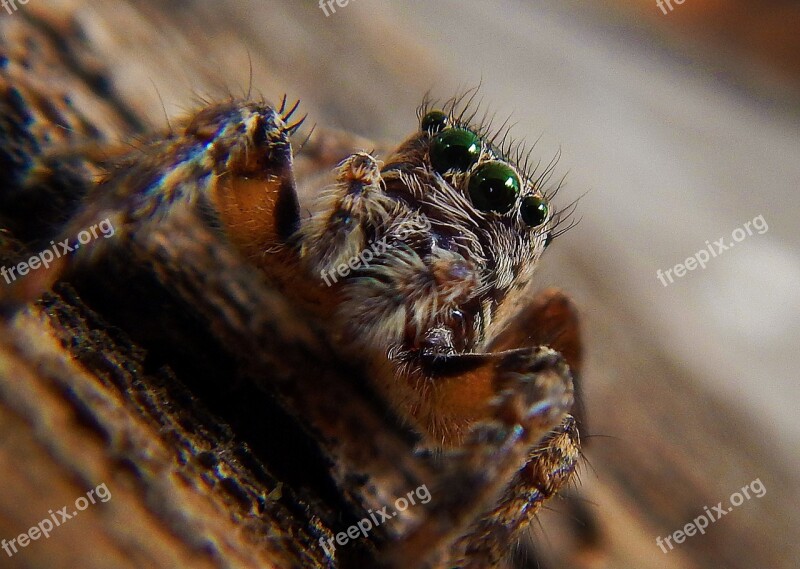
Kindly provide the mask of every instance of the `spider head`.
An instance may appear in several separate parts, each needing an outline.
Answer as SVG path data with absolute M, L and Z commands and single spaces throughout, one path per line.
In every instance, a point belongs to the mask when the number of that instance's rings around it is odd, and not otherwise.
M 485 128 L 471 124 L 451 106 L 442 110 L 423 110 L 420 114 L 420 129 L 403 143 L 387 160 L 381 173 L 388 196 L 405 205 L 428 222 L 427 229 L 403 241 L 423 259 L 443 259 L 452 262 L 452 271 L 438 271 L 446 276 L 436 284 L 441 288 L 458 289 L 457 281 L 470 283 L 469 292 L 462 292 L 455 313 L 469 330 L 460 349 L 475 349 L 499 332 L 518 304 L 524 302 L 525 290 L 540 257 L 548 244 L 554 218 L 549 202 L 540 185 L 547 180 L 526 171 L 526 159 L 517 145 L 505 143 L 506 131 L 491 136 Z

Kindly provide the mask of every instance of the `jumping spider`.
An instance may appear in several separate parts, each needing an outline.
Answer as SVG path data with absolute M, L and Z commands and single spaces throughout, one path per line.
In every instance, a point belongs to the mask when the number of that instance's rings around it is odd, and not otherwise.
M 425 102 L 418 112 L 419 128 L 381 162 L 368 152 L 356 152 L 339 163 L 328 180 L 296 180 L 291 139 L 300 125 L 291 118 L 296 109 L 245 100 L 209 104 L 166 135 L 143 141 L 135 150 L 115 159 L 62 234 L 71 237 L 102 219 L 117 229 L 114 238 L 93 240 L 71 256 L 61 257 L 45 280 L 49 282 L 78 266 L 121 249 L 154 266 L 157 274 L 181 290 L 216 277 L 192 267 L 202 255 L 229 262 L 213 242 L 195 239 L 196 250 L 182 251 L 174 233 L 205 225 L 226 248 L 230 245 L 311 324 L 315 335 L 307 341 L 325 344 L 363 373 L 370 385 L 406 425 L 421 436 L 419 462 L 437 464 L 438 484 L 430 509 L 387 544 L 380 558 L 388 567 L 500 568 L 510 548 L 544 503 L 571 480 L 580 456 L 575 380 L 581 356 L 576 312 L 569 299 L 555 289 L 532 294 L 531 274 L 565 217 L 554 212 L 544 188 L 552 168 L 535 177 L 519 145 L 507 143 L 507 129 L 494 133 L 476 123 L 471 103 L 459 96 L 437 109 Z M 231 327 L 255 331 L 263 322 L 249 313 L 249 283 L 237 283 L 244 273 L 231 272 L 213 281 L 225 293 L 192 296 L 193 305 L 224 313 Z M 17 297 L 29 297 L 48 283 L 30 279 Z M 298 189 L 311 187 L 311 199 L 302 209 Z M 262 349 L 256 342 L 239 347 L 241 351 Z M 238 312 L 219 302 L 221 297 L 239 308 Z

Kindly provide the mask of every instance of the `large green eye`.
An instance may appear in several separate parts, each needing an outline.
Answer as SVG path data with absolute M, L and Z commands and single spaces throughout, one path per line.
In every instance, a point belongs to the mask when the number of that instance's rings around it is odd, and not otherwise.
M 520 213 L 523 220 L 529 227 L 535 227 L 544 223 L 547 219 L 549 211 L 548 205 L 546 201 L 539 197 L 533 196 L 527 196 L 522 201 L 520 209 Z
M 520 191 L 520 180 L 514 170 L 504 162 L 492 161 L 480 165 L 470 176 L 468 188 L 473 205 L 481 211 L 493 211 L 499 213 L 505 213 L 511 209 Z
M 468 130 L 460 128 L 451 128 L 440 133 L 432 140 L 430 148 L 430 158 L 431 164 L 436 171 L 442 174 L 451 169 L 455 169 L 463 172 L 469 169 L 480 157 L 481 149 L 481 142 L 479 137 L 474 133 Z
M 432 133 L 430 134 L 435 134 L 443 130 L 449 123 L 448 115 L 439 110 L 432 110 L 424 115 L 420 124 L 422 131 Z

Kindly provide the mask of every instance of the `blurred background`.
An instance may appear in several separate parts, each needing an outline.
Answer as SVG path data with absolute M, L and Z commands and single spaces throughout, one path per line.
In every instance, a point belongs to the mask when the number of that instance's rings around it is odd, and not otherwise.
M 534 155 L 545 165 L 560 151 L 555 178 L 567 175 L 559 206 L 581 197 L 576 215 L 583 221 L 549 248 L 538 277 L 542 287 L 555 285 L 573 294 L 583 313 L 587 359 L 584 377 L 590 429 L 580 491 L 599 526 L 599 541 L 588 548 L 562 530 L 571 515 L 556 503 L 533 532 L 541 553 L 554 567 L 658 567 L 793 568 L 799 559 L 800 387 L 798 376 L 800 328 L 800 6 L 788 1 L 647 0 L 571 1 L 351 0 L 322 8 L 315 1 L 223 0 L 140 1 L 90 1 L 76 12 L 86 32 L 112 66 L 114 83 L 128 102 L 158 129 L 196 104 L 196 97 L 246 93 L 252 77 L 253 90 L 271 100 L 299 97 L 311 121 L 383 142 L 400 141 L 417 127 L 415 111 L 426 91 L 443 100 L 478 83 L 485 106 L 516 123 L 513 134 L 536 144 Z M 767 494 L 751 500 L 665 555 L 655 543 L 758 478 Z M 767 225 L 666 287 L 656 277 L 719 239 L 730 245 L 733 232 L 761 215 Z M 45 10 L 65 2 L 32 0 L 23 10 Z M 156 24 L 153 29 L 135 25 L 145 19 Z

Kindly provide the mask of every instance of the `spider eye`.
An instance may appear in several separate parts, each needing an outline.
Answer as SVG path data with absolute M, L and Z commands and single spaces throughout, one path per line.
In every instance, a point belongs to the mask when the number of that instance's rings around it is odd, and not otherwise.
M 479 158 L 481 151 L 481 142 L 479 137 L 471 131 L 461 128 L 451 128 L 440 133 L 432 140 L 430 148 L 430 160 L 433 167 L 438 173 L 442 174 L 451 169 L 455 169 L 463 172 L 469 169 Z
M 443 130 L 449 123 L 449 119 L 446 113 L 439 110 L 432 110 L 424 115 L 421 121 L 421 130 L 433 134 L 435 134 Z
M 514 170 L 504 162 L 496 161 L 489 161 L 476 168 L 474 172 L 470 174 L 468 189 L 473 205 L 481 211 L 492 211 L 502 214 L 507 212 L 511 209 L 520 191 L 521 182 Z
M 549 209 L 547 202 L 541 198 L 534 196 L 527 196 L 522 201 L 520 209 L 520 213 L 523 220 L 528 226 L 533 227 L 541 225 L 547 220 Z

